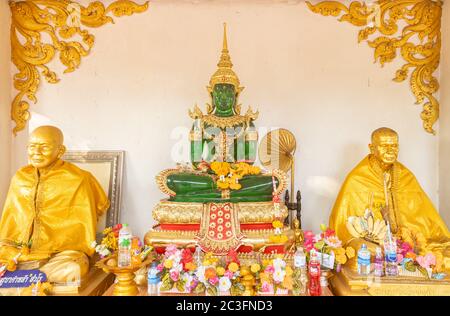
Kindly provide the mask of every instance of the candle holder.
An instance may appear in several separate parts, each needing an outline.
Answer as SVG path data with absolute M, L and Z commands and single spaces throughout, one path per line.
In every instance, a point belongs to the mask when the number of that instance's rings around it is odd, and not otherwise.
M 113 296 L 136 296 L 139 292 L 136 282 L 134 280 L 136 271 L 149 264 L 153 261 L 153 257 L 149 255 L 146 260 L 145 260 L 139 264 L 135 264 L 127 267 L 118 267 L 117 265 L 111 266 L 106 263 L 111 259 L 117 259 L 117 255 L 113 255 L 100 260 L 95 265 L 107 273 L 111 273 L 115 274 L 118 282 L 114 285 Z

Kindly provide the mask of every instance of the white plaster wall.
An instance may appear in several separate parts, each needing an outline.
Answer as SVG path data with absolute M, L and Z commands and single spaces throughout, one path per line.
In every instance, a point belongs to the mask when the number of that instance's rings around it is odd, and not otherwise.
M 259 127 L 283 127 L 293 131 L 298 141 L 296 176 L 296 187 L 302 190 L 304 228 L 318 230 L 320 223 L 327 221 L 340 186 L 348 172 L 366 155 L 371 131 L 382 126 L 389 126 L 399 131 L 401 143 L 400 159 L 414 172 L 433 202 L 438 203 L 438 137 L 431 136 L 423 130 L 420 118 L 421 107 L 417 106 L 407 83 L 395 83 L 391 80 L 402 63 L 397 61 L 382 68 L 373 62 L 373 50 L 365 43 L 357 44 L 357 28 L 331 17 L 324 17 L 311 13 L 302 1 L 256 1 L 154 1 L 146 13 L 115 20 L 116 24 L 92 30 L 96 37 L 96 43 L 91 55 L 84 59 L 80 68 L 74 73 L 62 76 L 61 82 L 56 85 L 43 84 L 38 93 L 38 104 L 32 106 L 33 116 L 29 129 L 48 122 L 64 129 L 68 149 L 126 150 L 122 217 L 122 221 L 130 223 L 136 233 L 142 236 L 154 224 L 150 213 L 158 200 L 165 197 L 157 188 L 154 178 L 159 171 L 176 165 L 172 153 L 180 149 L 180 133 L 190 128 L 191 120 L 186 112 L 197 102 L 202 108 L 209 100 L 205 87 L 216 67 L 222 44 L 222 22 L 228 22 L 229 47 L 234 67 L 245 87 L 240 100 L 245 111 L 248 104 L 261 113 L 255 124 Z M 26 163 L 25 146 L 26 133 L 20 133 L 14 144 L 14 169 Z M 52 63 L 53 69 L 61 69 L 57 63 Z
M 10 95 L 11 87 L 10 64 L 10 41 L 9 37 L 10 15 L 9 7 L 7 1 L 0 1 L 0 213 L 2 208 L 9 183 L 11 171 L 10 163 L 11 151 L 11 138 L 10 115 Z
M 441 90 L 440 94 L 441 98 L 440 119 L 440 133 L 439 137 L 440 141 L 439 156 L 439 197 L 441 210 L 443 210 L 442 215 L 446 221 L 447 225 L 450 226 L 450 183 L 448 177 L 450 174 L 450 2 L 446 1 L 443 7 L 442 30 L 442 36 L 443 42 L 441 60 Z

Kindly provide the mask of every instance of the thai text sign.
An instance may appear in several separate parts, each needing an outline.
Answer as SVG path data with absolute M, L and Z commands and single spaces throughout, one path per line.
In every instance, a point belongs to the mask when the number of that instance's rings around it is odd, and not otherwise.
M 0 279 L 0 288 L 20 288 L 27 287 L 38 282 L 46 282 L 47 280 L 46 274 L 38 270 L 17 270 L 13 272 L 7 271 Z

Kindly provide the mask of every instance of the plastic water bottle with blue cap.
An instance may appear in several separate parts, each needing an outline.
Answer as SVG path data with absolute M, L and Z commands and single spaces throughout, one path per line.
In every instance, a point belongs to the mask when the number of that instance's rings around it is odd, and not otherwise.
M 149 267 L 147 276 L 148 290 L 148 295 L 150 295 L 154 296 L 159 295 L 159 288 L 160 278 L 158 274 L 159 272 L 157 268 L 157 263 L 154 262 L 150 267 Z
M 369 250 L 367 248 L 366 244 L 362 244 L 362 245 L 358 252 L 358 256 L 357 260 L 358 266 L 358 274 L 363 275 L 368 275 L 370 274 L 371 264 L 371 254 Z

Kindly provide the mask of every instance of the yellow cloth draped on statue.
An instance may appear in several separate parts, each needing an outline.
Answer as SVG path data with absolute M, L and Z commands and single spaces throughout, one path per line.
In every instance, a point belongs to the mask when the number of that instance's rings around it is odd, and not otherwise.
M 428 251 L 442 251 L 445 257 L 450 257 L 450 234 L 446 225 L 441 218 L 428 197 L 421 187 L 413 174 L 399 162 L 395 162 L 389 172 L 389 183 L 386 190 L 385 172 L 380 167 L 376 158 L 372 155 L 367 155 L 351 172 L 347 177 L 343 185 L 336 201 L 330 217 L 330 227 L 335 230 L 338 237 L 344 242 L 349 242 L 352 238 L 346 226 L 347 219 L 351 216 L 363 216 L 365 209 L 369 207 L 369 202 L 372 196 L 372 210 L 376 219 L 383 219 L 381 208 L 385 206 L 386 199 L 388 199 L 389 211 L 388 217 L 393 233 L 404 239 L 412 240 L 415 244 L 420 246 L 421 252 Z M 422 244 L 426 241 L 426 245 Z
M 79 251 L 90 256 L 94 253 L 90 245 L 95 240 L 97 220 L 109 207 L 109 202 L 102 188 L 95 178 L 89 173 L 68 162 L 57 160 L 53 166 L 44 172 L 39 173 L 37 168 L 29 165 L 19 170 L 13 177 L 4 208 L 0 224 L 0 262 L 7 262 L 14 259 L 20 252 L 19 262 L 47 259 L 53 254 L 65 251 Z

